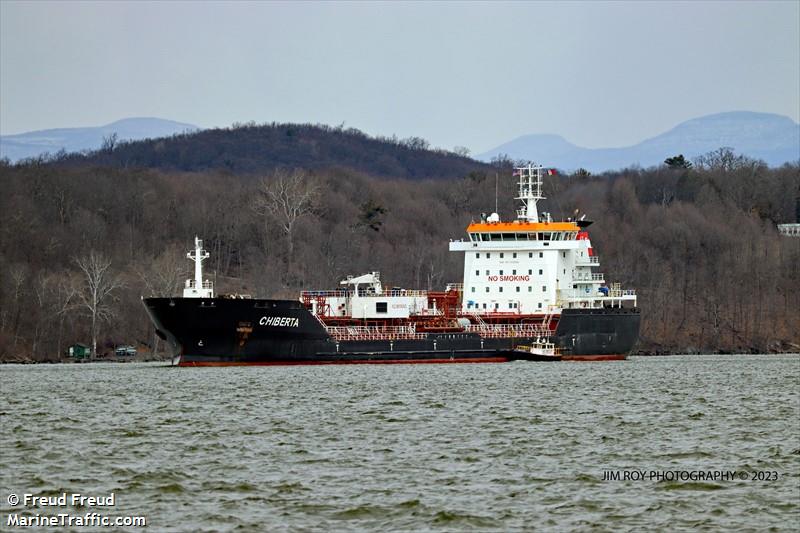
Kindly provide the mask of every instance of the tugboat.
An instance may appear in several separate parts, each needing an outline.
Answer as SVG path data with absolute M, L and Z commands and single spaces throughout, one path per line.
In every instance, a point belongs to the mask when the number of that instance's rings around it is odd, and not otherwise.
M 603 274 L 594 271 L 601 264 L 591 245 L 587 230 L 590 220 L 553 221 L 549 213 L 538 214 L 537 202 L 542 199 L 543 166 L 529 165 L 515 168 L 520 206 L 515 220 L 504 222 L 496 212 L 467 226 L 467 239 L 450 241 L 449 250 L 464 254 L 463 282 L 450 284 L 441 292 L 384 287 L 378 271 L 342 280 L 338 289 L 302 291 L 298 300 L 260 299 L 237 295 L 215 296 L 213 283 L 203 279 L 202 262 L 209 257 L 198 237 L 193 251 L 186 254 L 196 267 L 194 279 L 187 280 L 182 297 L 142 298 L 158 334 L 175 348 L 175 364 L 186 366 L 282 365 L 305 364 L 500 362 L 516 360 L 620 360 L 627 358 L 639 336 L 640 317 L 635 290 L 623 289 L 619 283 L 607 283 Z

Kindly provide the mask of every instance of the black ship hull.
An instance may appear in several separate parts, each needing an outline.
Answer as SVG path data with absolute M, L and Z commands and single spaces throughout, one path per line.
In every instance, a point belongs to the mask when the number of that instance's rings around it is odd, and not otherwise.
M 537 339 L 524 337 L 483 337 L 477 333 L 428 333 L 412 339 L 405 338 L 370 340 L 338 340 L 331 337 L 321 322 L 298 301 L 213 298 L 147 298 L 144 303 L 158 334 L 172 345 L 181 366 L 219 366 L 317 364 L 489 362 L 539 359 L 536 355 L 520 351 L 516 347 L 533 343 Z M 604 309 L 564 309 L 551 340 L 560 348 L 563 359 L 601 360 L 627 358 L 638 337 L 640 314 L 637 309 L 608 308 Z

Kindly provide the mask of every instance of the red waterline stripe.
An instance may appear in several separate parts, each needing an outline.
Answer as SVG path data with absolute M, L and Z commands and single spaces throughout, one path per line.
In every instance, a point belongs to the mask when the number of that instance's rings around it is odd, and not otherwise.
M 361 360 L 339 361 L 313 361 L 257 362 L 207 362 L 181 361 L 178 366 L 183 367 L 211 367 L 234 366 L 290 366 L 356 364 L 432 364 L 455 363 L 496 363 L 507 362 L 511 359 L 504 357 L 485 357 L 483 358 L 456 358 L 452 359 L 448 358 L 434 359 L 414 359 L 404 360 L 400 359 L 382 360 Z

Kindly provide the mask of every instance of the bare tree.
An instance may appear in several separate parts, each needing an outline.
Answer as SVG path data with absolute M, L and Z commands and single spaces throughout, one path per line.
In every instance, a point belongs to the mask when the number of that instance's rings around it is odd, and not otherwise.
M 156 296 L 170 296 L 177 295 L 186 277 L 186 258 L 184 252 L 177 247 L 171 247 L 163 252 L 143 269 L 137 267 L 136 272 L 143 282 L 149 295 Z
M 319 195 L 319 185 L 309 178 L 304 171 L 297 169 L 291 172 L 278 169 L 271 176 L 262 178 L 254 202 L 253 208 L 259 215 L 271 217 L 277 221 L 287 240 L 287 266 L 291 268 L 294 251 L 294 232 L 296 223 L 303 217 L 312 214 Z
M 124 286 L 119 278 L 113 276 L 110 270 L 111 260 L 92 250 L 88 256 L 75 259 L 77 265 L 84 274 L 84 286 L 78 293 L 80 304 L 89 314 L 91 319 L 92 350 L 91 355 L 93 359 L 97 354 L 97 340 L 99 323 L 107 320 L 113 316 L 113 311 L 108 302 L 114 291 Z
M 112 132 L 112 133 L 108 135 L 103 137 L 102 142 L 101 151 L 108 153 L 112 153 L 118 144 L 118 135 L 116 132 Z
M 23 303 L 24 286 L 27 280 L 29 275 L 27 266 L 23 264 L 16 264 L 11 266 L 10 270 L 10 274 L 13 284 L 13 322 L 12 326 L 13 344 L 12 351 L 16 353 L 18 339 L 19 337 L 19 329 L 21 314 Z
M 63 337 L 64 321 L 68 314 L 76 307 L 79 290 L 79 281 L 73 273 L 61 276 L 57 276 L 53 290 L 53 311 L 59 320 L 57 343 L 57 353 L 59 357 L 62 353 L 62 341 Z
M 186 263 L 184 253 L 177 246 L 166 250 L 154 260 L 148 264 L 146 268 L 137 268 L 136 272 L 144 284 L 148 294 L 154 296 L 168 296 L 177 295 L 186 277 Z M 153 335 L 152 354 L 158 353 L 159 338 L 153 327 Z

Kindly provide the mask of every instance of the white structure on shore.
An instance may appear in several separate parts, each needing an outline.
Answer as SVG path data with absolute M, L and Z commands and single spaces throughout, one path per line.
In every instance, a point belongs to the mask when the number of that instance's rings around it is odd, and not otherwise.
M 780 224 L 777 226 L 779 233 L 783 236 L 796 237 L 800 237 L 800 223 L 795 223 L 791 224 Z

